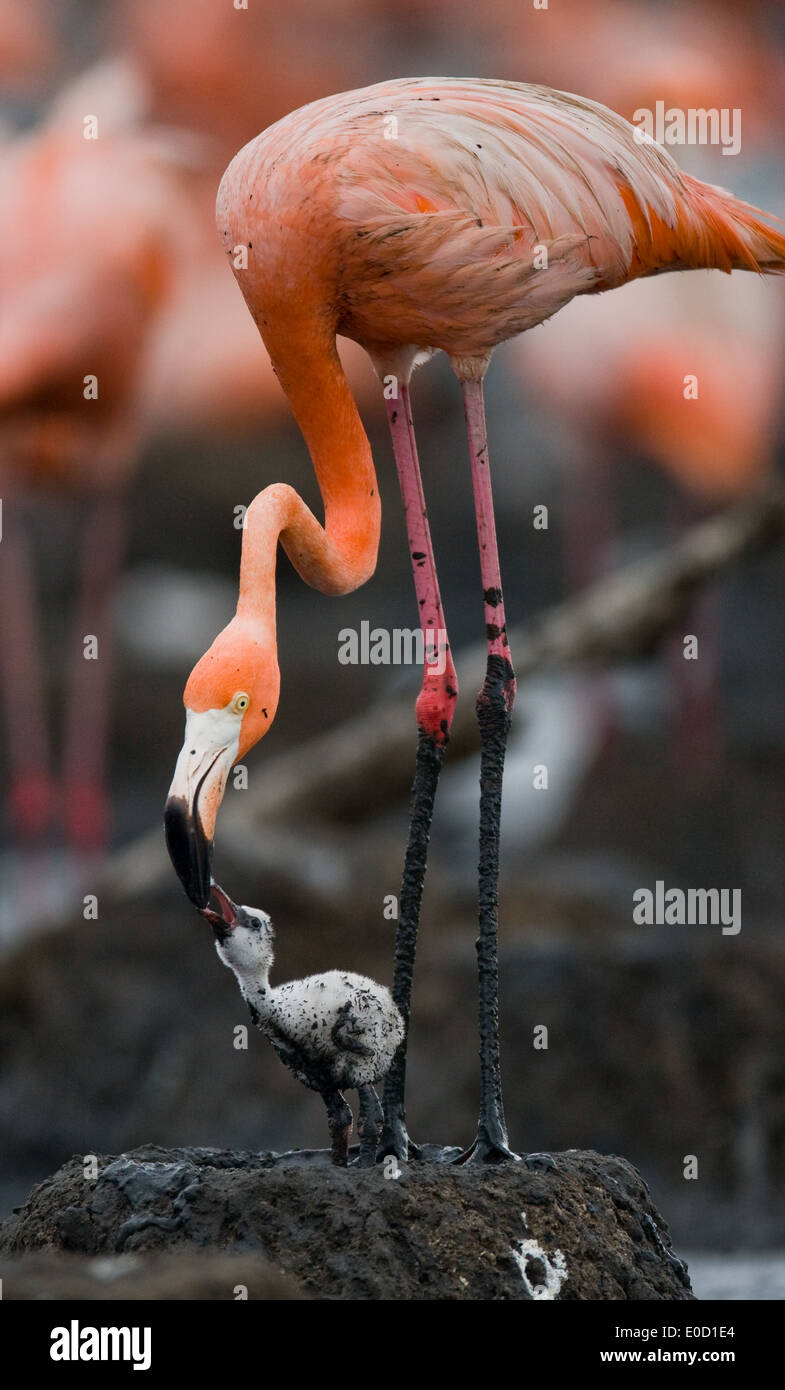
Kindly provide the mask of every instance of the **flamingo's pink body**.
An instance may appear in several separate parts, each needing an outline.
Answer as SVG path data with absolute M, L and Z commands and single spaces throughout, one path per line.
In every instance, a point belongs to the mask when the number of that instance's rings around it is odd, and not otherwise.
M 292 488 L 280 484 L 261 492 L 247 511 L 237 614 L 196 666 L 185 688 L 186 734 L 167 803 L 167 837 L 173 861 L 194 903 L 204 908 L 210 893 L 210 852 L 216 817 L 231 766 L 267 732 L 280 694 L 275 625 L 275 566 L 279 540 L 304 580 L 327 593 L 342 594 L 364 582 L 375 568 L 380 522 L 378 490 L 369 445 L 334 347 L 337 333 L 365 347 L 383 380 L 403 496 L 422 626 L 444 627 L 411 421 L 408 383 L 413 367 L 439 348 L 447 353 L 463 386 L 478 527 L 489 659 L 478 707 L 482 737 L 479 973 L 482 1098 L 476 1155 L 493 1160 L 509 1157 L 498 1067 L 496 929 L 499 809 L 506 729 L 514 693 L 493 521 L 481 382 L 495 345 L 547 319 L 574 297 L 670 269 L 703 268 L 785 271 L 785 240 L 758 211 L 680 172 L 662 148 L 640 141 L 625 120 L 589 101 L 545 88 L 482 80 L 409 79 L 330 97 L 295 112 L 246 145 L 229 166 L 218 193 L 217 221 L 227 254 L 311 452 L 324 503 L 323 528 Z M 430 654 L 417 707 L 420 743 L 397 939 L 394 996 L 407 1023 L 418 914 L 433 796 L 457 692 L 454 669 Z M 403 1124 L 403 1071 L 395 1062 L 383 1145 L 405 1158 L 408 1142 Z
M 773 268 L 781 263 L 782 239 L 734 199 L 681 173 L 666 152 L 652 143 L 636 141 L 628 122 L 590 101 L 549 90 L 499 82 L 412 79 L 319 101 L 288 117 L 247 145 L 230 165 L 218 196 L 218 225 L 227 248 L 260 235 L 247 271 L 237 275 L 265 339 L 282 331 L 275 309 L 318 314 L 322 323 L 360 341 L 385 367 L 410 349 L 442 349 L 458 360 L 484 357 L 496 344 L 542 322 L 577 294 L 612 288 L 633 278 L 671 268 Z M 534 256 L 537 246 L 548 250 L 548 268 Z

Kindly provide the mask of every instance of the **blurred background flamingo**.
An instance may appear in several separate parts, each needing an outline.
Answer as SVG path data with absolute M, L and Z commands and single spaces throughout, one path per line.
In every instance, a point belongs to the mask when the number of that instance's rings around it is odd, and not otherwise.
M 4 604 L 3 682 L 12 772 L 10 807 L 13 824 L 25 839 L 39 840 L 55 811 L 54 775 L 48 759 L 45 710 L 46 688 L 35 609 L 34 574 L 22 515 L 34 489 L 77 501 L 81 584 L 74 629 L 63 653 L 68 670 L 69 706 L 63 739 L 63 810 L 68 841 L 81 851 L 99 850 L 107 838 L 109 812 L 104 785 L 107 702 L 112 677 L 110 599 L 123 551 L 122 492 L 144 440 L 143 368 L 152 328 L 169 291 L 172 275 L 171 229 L 181 220 L 180 241 L 190 234 L 171 152 L 161 137 L 115 127 L 115 94 L 93 82 L 88 90 L 67 93 L 41 129 L 11 142 L 0 161 L 0 278 L 3 306 L 0 340 L 0 442 L 6 537 L 2 549 L 4 591 L 16 595 L 16 604 Z M 95 671 L 85 659 L 84 643 L 88 634 L 97 640 Z M 85 139 L 85 99 L 97 137 Z
M 0 92 L 23 98 L 34 94 L 44 86 L 57 63 L 57 46 L 53 23 L 53 8 L 46 0 L 27 0 L 26 4 L 20 5 L 17 0 L 0 0 Z
M 193 259 L 180 276 L 179 290 L 164 324 L 151 377 L 153 419 L 168 431 L 241 433 L 285 418 L 286 407 L 265 352 L 222 257 L 216 254 L 214 211 L 216 185 L 233 154 L 252 137 L 296 106 L 364 80 L 379 65 L 383 34 L 378 19 L 361 0 L 296 0 L 284 15 L 274 0 L 260 0 L 242 12 L 220 0 L 175 0 L 164 8 L 154 0 L 119 0 L 110 37 L 143 90 L 146 118 L 203 134 L 204 156 L 200 177 L 192 181 L 193 223 L 203 234 Z M 353 344 L 344 344 L 342 353 L 354 385 L 367 400 L 372 379 L 362 354 Z M 353 30 L 353 44 L 344 42 L 347 26 Z

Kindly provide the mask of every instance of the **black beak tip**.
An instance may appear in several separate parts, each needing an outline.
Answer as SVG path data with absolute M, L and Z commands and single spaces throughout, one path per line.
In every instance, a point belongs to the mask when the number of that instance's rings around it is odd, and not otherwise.
M 185 801 L 178 797 L 170 797 L 166 804 L 164 822 L 166 844 L 171 861 L 187 895 L 192 903 L 201 910 L 207 907 L 210 898 L 212 845 L 204 835 L 198 821 Z

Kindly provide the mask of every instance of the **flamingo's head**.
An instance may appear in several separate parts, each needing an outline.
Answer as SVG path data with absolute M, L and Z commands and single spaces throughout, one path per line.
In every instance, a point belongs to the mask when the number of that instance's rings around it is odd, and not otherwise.
M 275 641 L 265 641 L 256 627 L 237 615 L 217 638 L 192 671 L 183 694 L 186 711 L 185 737 L 168 794 L 165 813 L 165 829 L 168 851 L 188 897 L 200 909 L 206 907 L 210 894 L 212 850 L 216 819 L 232 766 L 244 757 L 268 730 L 276 713 L 280 682 Z

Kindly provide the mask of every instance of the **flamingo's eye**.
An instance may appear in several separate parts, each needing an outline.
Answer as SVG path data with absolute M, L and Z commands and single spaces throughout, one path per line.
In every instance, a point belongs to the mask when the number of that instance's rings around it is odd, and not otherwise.
M 250 702 L 250 698 L 247 693 L 240 691 L 235 694 L 231 702 L 231 707 L 233 712 L 241 714 L 245 712 Z

